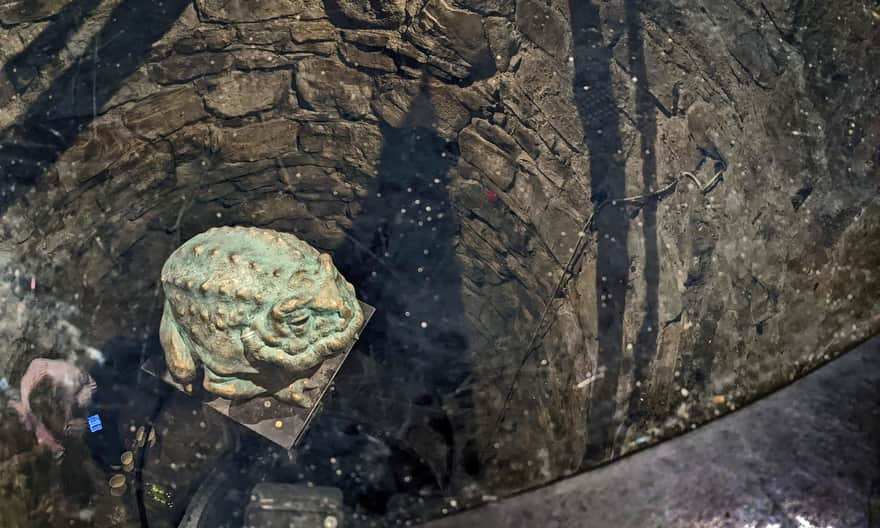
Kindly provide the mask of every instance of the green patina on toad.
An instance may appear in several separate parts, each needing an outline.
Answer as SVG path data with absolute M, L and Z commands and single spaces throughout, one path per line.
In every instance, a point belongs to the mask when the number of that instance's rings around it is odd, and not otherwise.
M 162 268 L 162 283 L 166 298 L 160 329 L 160 336 L 169 371 L 176 380 L 186 384 L 196 377 L 199 364 L 204 366 L 204 389 L 227 399 L 240 400 L 271 394 L 281 401 L 310 407 L 315 403 L 306 391 L 317 388 L 312 376 L 323 361 L 344 351 L 354 341 L 363 322 L 363 313 L 352 286 L 336 270 L 329 255 L 321 253 L 293 235 L 260 228 L 220 227 L 195 236 L 172 253 Z

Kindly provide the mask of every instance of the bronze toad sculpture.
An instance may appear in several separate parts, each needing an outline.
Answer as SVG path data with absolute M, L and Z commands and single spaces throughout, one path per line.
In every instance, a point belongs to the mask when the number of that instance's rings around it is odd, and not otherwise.
M 169 371 L 178 382 L 187 383 L 195 379 L 200 363 L 204 368 L 203 386 L 207 391 L 228 399 L 241 400 L 263 395 L 271 395 L 284 402 L 310 407 L 315 403 L 305 392 L 316 388 L 314 374 L 324 360 L 344 351 L 356 338 L 363 321 L 363 313 L 352 286 L 336 270 L 329 255 L 321 253 L 293 235 L 260 228 L 221 227 L 211 229 L 194 237 L 175 250 L 163 266 L 161 279 L 166 298 L 160 329 L 160 336 Z

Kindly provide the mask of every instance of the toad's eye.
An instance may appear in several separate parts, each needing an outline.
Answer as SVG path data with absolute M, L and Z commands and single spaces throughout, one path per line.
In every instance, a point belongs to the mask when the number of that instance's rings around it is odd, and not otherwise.
M 297 312 L 293 314 L 289 320 L 290 324 L 294 326 L 303 326 L 309 321 L 310 315 L 308 312 L 301 311 L 303 312 Z

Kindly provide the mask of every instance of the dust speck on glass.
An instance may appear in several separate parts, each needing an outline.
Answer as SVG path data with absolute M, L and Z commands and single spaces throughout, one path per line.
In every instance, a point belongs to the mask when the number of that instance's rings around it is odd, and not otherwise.
M 359 527 L 469 524 L 455 515 L 572 477 L 700 427 L 777 391 L 880 332 L 880 4 L 876 0 L 664 1 L 649 0 L 22 0 L 0 3 L 0 332 L 0 516 L 3 526 Z M 810 527 L 821 518 L 798 510 Z

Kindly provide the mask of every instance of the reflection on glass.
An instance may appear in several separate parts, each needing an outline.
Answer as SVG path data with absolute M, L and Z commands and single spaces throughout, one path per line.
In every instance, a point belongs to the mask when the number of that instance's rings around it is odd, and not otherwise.
M 325 526 L 395 525 L 425 521 L 546 485 L 699 427 L 795 381 L 878 332 L 877 300 L 880 134 L 877 92 L 879 7 L 872 0 L 747 2 L 546 0 L 200 0 L 151 3 L 134 0 L 25 0 L 0 5 L 0 242 L 3 352 L 0 356 L 0 511 L 8 526 L 242 526 L 277 522 Z M 173 252 L 199 233 L 221 226 L 245 226 L 293 234 L 329 257 L 362 302 L 376 309 L 327 390 L 308 397 L 316 410 L 298 446 L 289 450 L 251 428 L 202 404 L 198 386 L 178 390 L 161 380 L 163 306 L 162 267 Z M 321 330 L 345 316 L 331 294 L 316 285 L 319 317 L 292 304 L 271 323 L 290 322 L 282 331 L 244 334 L 202 355 L 293 366 L 284 336 Z M 253 372 L 212 372 L 208 387 L 246 387 Z M 207 328 L 218 322 L 200 309 L 190 314 Z M 277 286 L 257 280 L 251 299 Z M 283 430 L 285 418 L 273 417 L 265 427 Z M 287 405 L 313 389 L 298 385 Z

